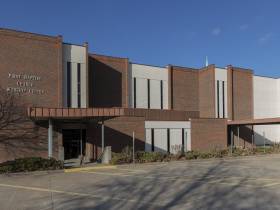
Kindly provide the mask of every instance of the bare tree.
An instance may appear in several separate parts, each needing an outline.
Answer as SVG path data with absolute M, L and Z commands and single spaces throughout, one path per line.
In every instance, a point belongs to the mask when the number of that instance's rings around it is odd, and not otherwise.
M 40 132 L 40 127 L 28 118 L 27 113 L 27 107 L 24 102 L 23 97 L 19 94 L 8 91 L 5 89 L 0 87 L 0 150 L 3 149 L 11 157 L 15 156 L 16 157 L 25 156 L 29 154 L 33 151 L 37 152 L 45 149 L 46 145 L 45 137 L 44 132 Z

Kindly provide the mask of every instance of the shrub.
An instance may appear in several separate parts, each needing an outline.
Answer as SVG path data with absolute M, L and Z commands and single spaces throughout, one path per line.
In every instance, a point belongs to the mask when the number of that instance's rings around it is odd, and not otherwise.
M 140 163 L 147 162 L 160 162 L 166 159 L 168 155 L 168 154 L 163 153 L 159 152 L 139 152 L 141 151 L 137 152 L 135 158 L 137 163 L 138 162 L 142 162 Z
M 110 163 L 113 164 L 119 164 L 130 163 L 134 160 L 132 160 L 132 156 L 125 153 L 112 153 L 112 158 Z
M 193 159 L 197 159 L 199 157 L 200 153 L 196 151 L 189 151 L 185 153 L 185 158 L 188 160 Z
M 63 161 L 59 161 L 53 158 L 49 159 L 45 159 L 40 157 L 29 157 L 27 158 L 22 158 L 16 159 L 12 161 L 8 161 L 0 164 L 0 173 L 20 172 L 28 171 L 45 170 L 49 170 L 62 169 L 63 167 Z

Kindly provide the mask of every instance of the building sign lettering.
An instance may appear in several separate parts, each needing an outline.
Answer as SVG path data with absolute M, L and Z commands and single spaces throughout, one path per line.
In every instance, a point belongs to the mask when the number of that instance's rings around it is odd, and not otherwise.
M 22 74 L 8 73 L 8 79 L 10 79 L 15 80 L 15 84 L 16 85 L 7 87 L 7 91 L 9 92 L 20 93 L 25 93 L 32 94 L 41 95 L 46 93 L 46 91 L 41 89 L 36 88 L 36 86 L 34 82 L 38 82 L 41 81 L 41 77 L 36 75 L 26 74 Z

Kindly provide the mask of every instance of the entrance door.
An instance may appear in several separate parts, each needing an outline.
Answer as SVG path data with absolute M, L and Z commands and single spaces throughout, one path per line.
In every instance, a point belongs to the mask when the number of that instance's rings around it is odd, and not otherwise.
M 79 157 L 79 155 L 84 154 L 85 143 L 86 131 L 85 129 L 66 129 L 62 131 L 63 135 L 63 140 L 64 154 L 64 158 L 65 160 L 70 159 L 74 159 Z

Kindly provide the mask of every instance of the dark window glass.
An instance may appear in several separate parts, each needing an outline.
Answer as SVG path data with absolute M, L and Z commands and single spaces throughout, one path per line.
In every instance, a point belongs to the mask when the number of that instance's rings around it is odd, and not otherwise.
M 151 145 L 152 143 L 151 148 L 152 152 L 154 152 L 154 130 L 152 127 L 151 132 Z
M 82 107 L 81 106 L 81 65 L 79 62 L 77 65 L 77 100 L 78 108 Z
M 184 143 L 185 145 L 184 140 L 184 135 L 185 137 L 184 132 L 184 128 L 182 128 L 182 151 L 184 151 Z
M 71 107 L 71 92 L 72 94 L 71 85 L 71 75 L 72 77 L 71 72 L 71 62 L 67 62 L 67 107 Z
M 167 150 L 169 154 L 170 152 L 170 130 L 168 127 L 167 132 Z
M 137 104 L 136 103 L 136 96 L 137 98 L 136 93 L 136 78 L 134 78 L 134 107 L 135 109 Z
M 163 82 L 161 79 L 160 84 L 160 95 L 161 105 L 161 109 L 163 109 Z
M 225 83 L 226 82 L 222 81 L 222 102 L 223 108 L 222 106 L 223 110 L 223 118 L 225 118 L 225 89 L 224 85 L 225 87 Z
M 219 80 L 217 80 L 217 117 L 220 118 L 220 113 L 219 100 L 220 102 L 219 95 Z
M 147 82 L 147 88 L 148 90 L 147 89 L 148 97 L 148 109 L 150 109 L 150 79 L 148 79 Z

